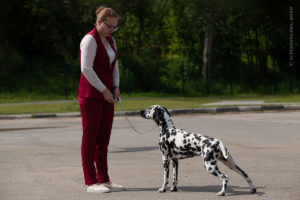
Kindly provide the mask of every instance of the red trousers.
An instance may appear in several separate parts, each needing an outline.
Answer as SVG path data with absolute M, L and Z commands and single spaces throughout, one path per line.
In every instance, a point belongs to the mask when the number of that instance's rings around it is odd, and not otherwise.
M 78 98 L 81 111 L 83 132 L 82 141 L 81 151 L 83 171 L 86 185 L 89 185 L 97 183 L 104 183 L 110 181 L 108 173 L 107 158 L 108 148 L 111 132 L 113 122 L 114 112 L 114 104 L 109 103 L 105 101 L 99 101 L 91 99 L 78 97 Z

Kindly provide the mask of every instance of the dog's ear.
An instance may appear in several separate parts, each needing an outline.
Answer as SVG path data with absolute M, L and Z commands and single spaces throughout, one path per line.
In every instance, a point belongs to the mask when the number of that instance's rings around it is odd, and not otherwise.
M 153 113 L 153 118 L 155 121 L 159 120 L 159 116 L 161 113 L 161 109 L 156 108 L 154 114 Z
M 170 117 L 171 115 L 167 109 L 168 108 L 162 107 L 164 110 L 165 108 L 165 110 L 169 115 Z

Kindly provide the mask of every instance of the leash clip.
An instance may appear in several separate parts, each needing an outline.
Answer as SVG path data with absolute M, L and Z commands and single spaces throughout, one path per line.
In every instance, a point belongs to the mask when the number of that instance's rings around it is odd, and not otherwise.
M 121 97 L 113 95 L 113 97 L 116 102 L 114 103 L 117 103 L 119 106 L 121 103 Z

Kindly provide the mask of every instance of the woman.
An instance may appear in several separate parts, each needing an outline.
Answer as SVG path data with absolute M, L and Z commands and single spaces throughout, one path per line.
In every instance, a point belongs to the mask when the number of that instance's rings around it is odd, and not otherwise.
M 125 189 L 123 186 L 110 182 L 107 163 L 107 155 L 114 114 L 114 103 L 120 98 L 119 83 L 119 75 L 116 46 L 112 35 L 118 28 L 119 15 L 113 9 L 105 7 L 101 7 L 96 10 L 97 19 L 94 29 L 85 35 L 80 44 L 81 77 L 78 92 L 78 96 L 82 117 L 83 134 L 81 150 L 83 170 L 86 185 L 88 185 L 87 192 L 96 192 L 98 193 L 109 192 L 114 189 Z

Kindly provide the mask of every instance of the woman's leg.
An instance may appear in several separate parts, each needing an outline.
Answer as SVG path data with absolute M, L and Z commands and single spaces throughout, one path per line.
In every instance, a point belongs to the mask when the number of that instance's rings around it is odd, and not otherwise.
M 109 144 L 112 127 L 114 114 L 114 104 L 103 102 L 102 105 L 102 116 L 100 126 L 100 130 L 98 136 L 96 145 L 95 160 L 97 170 L 97 174 L 98 182 L 101 183 L 105 183 L 110 181 L 108 173 L 107 155 L 108 151 L 108 146 Z
M 82 116 L 82 121 L 83 131 L 81 151 L 82 159 L 82 163 L 85 181 L 85 185 L 90 185 L 94 184 L 98 182 L 96 172 L 94 161 L 96 149 L 96 143 L 98 136 L 100 128 L 102 112 L 102 103 L 98 101 L 82 98 L 78 98 L 79 102 Z

